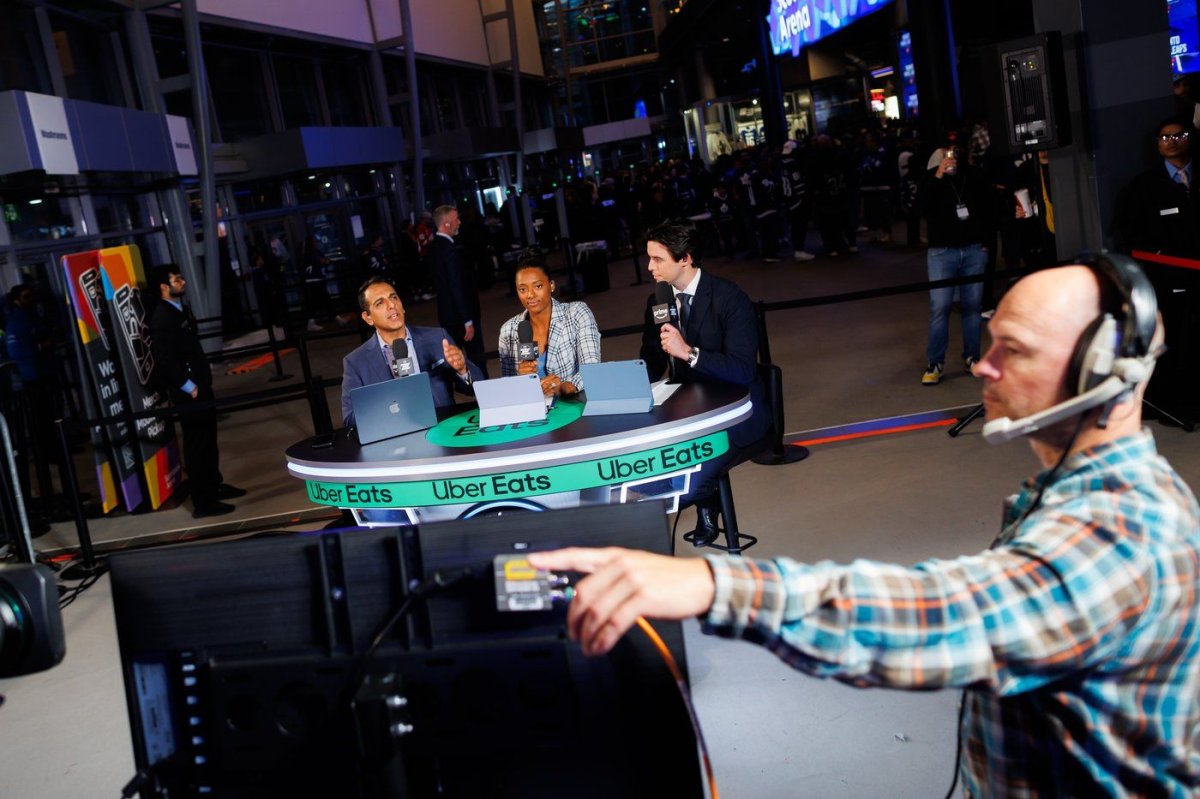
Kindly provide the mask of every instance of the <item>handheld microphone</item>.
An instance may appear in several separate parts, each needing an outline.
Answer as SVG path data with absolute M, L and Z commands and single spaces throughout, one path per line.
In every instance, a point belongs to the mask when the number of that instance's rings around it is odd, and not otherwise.
M 669 283 L 660 281 L 655 284 L 655 303 L 652 307 L 653 322 L 659 325 L 670 323 L 678 327 L 678 308 L 673 292 Z
M 534 337 L 531 323 L 527 318 L 518 323 L 518 341 L 517 356 L 519 361 L 536 361 L 539 356 L 539 350 L 538 345 Z
M 1018 437 L 1032 433 L 1070 417 L 1107 403 L 1115 404 L 1123 394 L 1149 379 L 1159 353 L 1157 351 L 1142 358 L 1118 358 L 1113 362 L 1111 375 L 1092 388 L 1079 395 L 1037 413 L 1015 420 L 1006 417 L 993 420 L 985 424 L 982 430 L 983 437 L 990 444 L 1004 443 Z M 1105 427 L 1108 415 L 1109 407 L 1102 415 L 1099 427 Z
M 406 377 L 412 375 L 414 370 L 412 361 L 409 357 L 407 343 L 405 339 L 401 338 L 394 341 L 392 345 L 393 358 L 392 369 L 393 377 Z
M 652 315 L 654 323 L 660 326 L 669 322 L 678 329 L 679 323 L 679 315 L 674 293 L 669 283 L 658 280 L 655 286 L 655 303 L 652 307 Z M 675 382 L 675 358 L 668 356 L 668 378 L 670 382 Z

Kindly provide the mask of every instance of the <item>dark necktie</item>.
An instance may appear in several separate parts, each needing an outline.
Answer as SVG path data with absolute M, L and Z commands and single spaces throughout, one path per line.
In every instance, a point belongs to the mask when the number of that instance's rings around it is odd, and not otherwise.
M 692 295 L 681 291 L 678 295 L 680 302 L 680 326 L 681 330 L 686 330 L 687 323 L 689 319 Z

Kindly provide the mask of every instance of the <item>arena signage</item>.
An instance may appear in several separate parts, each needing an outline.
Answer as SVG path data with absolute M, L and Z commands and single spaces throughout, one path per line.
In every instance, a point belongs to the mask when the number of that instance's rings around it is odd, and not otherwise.
M 770 13 L 767 18 L 773 50 L 776 56 L 787 54 L 797 57 L 802 48 L 846 27 L 861 18 L 889 4 L 893 0 L 772 0 Z

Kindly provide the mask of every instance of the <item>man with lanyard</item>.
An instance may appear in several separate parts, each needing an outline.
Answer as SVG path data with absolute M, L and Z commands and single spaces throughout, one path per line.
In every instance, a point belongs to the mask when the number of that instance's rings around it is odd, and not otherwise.
M 1200 753 L 1194 733 L 1200 725 L 1200 513 L 1194 495 L 1156 450 L 1152 435 L 1141 427 L 1141 394 L 1159 348 L 1153 292 L 1135 267 L 1108 265 L 1111 274 L 1079 265 L 1047 270 L 1026 277 L 1002 300 L 989 327 L 994 343 L 978 366 L 987 418 L 984 437 L 1001 441 L 1025 434 L 1043 471 L 1007 502 L 1003 529 L 991 547 L 976 555 L 930 560 L 912 567 L 861 560 L 849 565 L 721 556 L 679 559 L 614 548 L 560 550 L 529 555 L 534 568 L 585 573 L 568 611 L 567 630 L 588 655 L 609 651 L 638 618 L 684 619 L 699 615 L 707 633 L 759 643 L 802 672 L 860 686 L 921 690 L 964 687 L 960 731 L 961 774 L 967 797 L 1194 797 L 1200 789 Z M 1135 278 L 1118 290 L 1119 274 Z
M 991 188 L 978 168 L 969 165 L 954 146 L 941 149 L 941 158 L 930 172 L 921 190 L 920 202 L 927 224 L 929 247 L 927 254 L 928 277 L 930 282 L 979 275 L 984 272 L 988 257 L 984 243 L 992 238 L 994 203 Z M 926 353 L 927 366 L 921 381 L 924 386 L 936 385 L 942 380 L 949 335 L 949 318 L 955 286 L 931 288 L 929 322 Z M 980 281 L 958 286 L 962 312 L 963 349 L 962 355 L 965 368 L 969 373 L 980 357 L 982 320 L 981 311 L 983 287 Z

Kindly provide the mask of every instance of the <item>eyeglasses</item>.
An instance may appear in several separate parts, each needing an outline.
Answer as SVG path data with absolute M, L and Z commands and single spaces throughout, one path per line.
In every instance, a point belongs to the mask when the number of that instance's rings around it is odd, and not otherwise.
M 1168 133 L 1160 134 L 1158 138 L 1162 142 L 1176 142 L 1176 143 L 1188 141 L 1190 137 L 1190 133 L 1187 131 L 1181 131 L 1176 133 Z

